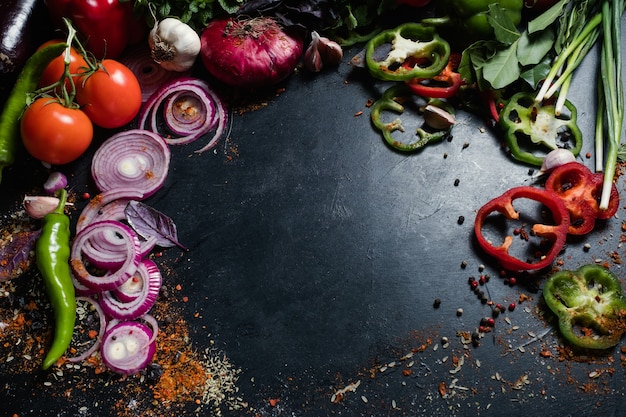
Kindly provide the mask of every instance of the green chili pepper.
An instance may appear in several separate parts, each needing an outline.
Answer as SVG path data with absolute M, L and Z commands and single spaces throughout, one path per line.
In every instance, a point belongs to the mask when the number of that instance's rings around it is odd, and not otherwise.
M 383 80 L 398 81 L 404 81 L 416 78 L 430 78 L 439 74 L 447 65 L 450 55 L 450 45 L 435 32 L 435 28 L 417 23 L 407 23 L 390 30 L 384 31 L 374 37 L 367 43 L 365 51 L 366 64 L 371 74 L 375 77 Z M 390 45 L 390 49 L 387 53 L 385 59 L 378 60 L 379 51 L 381 47 Z
M 583 137 L 582 133 L 577 124 L 577 111 L 574 105 L 566 99 L 565 105 L 570 115 L 557 115 L 553 104 L 536 102 L 532 93 L 521 92 L 512 96 L 503 109 L 499 117 L 500 124 L 505 130 L 505 141 L 513 157 L 518 160 L 532 165 L 541 166 L 546 154 L 552 150 L 571 144 L 569 148 L 573 155 L 577 156 L 581 150 Z M 557 140 L 563 142 L 558 145 Z M 539 153 L 544 150 L 543 156 Z
M 55 329 L 53 342 L 43 362 L 43 369 L 47 369 L 51 366 L 62 356 L 69 346 L 72 338 L 75 323 L 76 305 L 74 286 L 72 281 L 69 263 L 70 251 L 70 221 L 68 216 L 63 213 L 67 197 L 67 191 L 63 188 L 56 193 L 60 201 L 55 211 L 46 215 L 43 220 L 42 231 L 35 248 L 37 266 L 43 278 L 54 314 L 55 320 Z
M 593 349 L 605 349 L 617 345 L 626 329 L 626 298 L 623 293 L 619 278 L 601 265 L 589 264 L 582 267 L 575 271 L 559 271 L 550 276 L 543 286 L 543 296 L 548 306 L 558 317 L 559 330 L 565 339 L 576 346 Z
M 16 81 L 4 105 L 0 118 L 0 183 L 2 178 L 2 168 L 12 165 L 15 159 L 15 155 L 20 141 L 20 117 L 28 101 L 28 94 L 34 92 L 43 71 L 52 60 L 60 55 L 68 45 L 62 42 L 61 43 L 49 45 L 37 51 L 27 60 Z
M 381 131 L 383 137 L 388 144 L 394 148 L 401 151 L 415 151 L 431 143 L 439 141 L 448 135 L 453 125 L 446 128 L 436 130 L 426 129 L 421 127 L 417 129 L 416 134 L 417 137 L 415 141 L 407 142 L 402 142 L 391 135 L 395 131 L 405 132 L 402 122 L 399 117 L 390 122 L 384 122 L 381 118 L 382 113 L 386 111 L 392 111 L 400 114 L 404 112 L 404 106 L 398 102 L 399 98 L 412 96 L 412 93 L 405 84 L 399 84 L 389 87 L 383 94 L 372 106 L 370 115 L 372 122 L 377 129 Z M 450 113 L 453 113 L 453 108 L 446 103 L 440 100 L 431 100 L 430 102 Z

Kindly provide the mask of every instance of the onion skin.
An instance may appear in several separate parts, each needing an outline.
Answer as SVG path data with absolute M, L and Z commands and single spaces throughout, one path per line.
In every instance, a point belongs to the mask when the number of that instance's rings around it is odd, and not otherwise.
M 271 17 L 262 17 L 250 19 L 238 19 L 230 17 L 211 21 L 203 31 L 201 35 L 201 59 L 205 67 L 211 75 L 220 81 L 231 86 L 248 88 L 272 86 L 287 78 L 294 70 L 300 61 L 303 51 L 303 40 L 295 34 L 287 33 Z

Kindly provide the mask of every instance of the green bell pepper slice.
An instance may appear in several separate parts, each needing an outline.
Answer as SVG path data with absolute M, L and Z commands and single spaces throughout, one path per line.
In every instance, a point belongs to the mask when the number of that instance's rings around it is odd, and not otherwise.
M 512 96 L 506 104 L 499 116 L 499 122 L 504 130 L 504 139 L 513 157 L 518 161 L 537 166 L 541 166 L 546 154 L 550 151 L 564 146 L 566 143 L 573 142 L 568 149 L 577 157 L 582 147 L 583 135 L 577 124 L 577 109 L 570 101 L 566 100 L 564 104 L 569 114 L 556 115 L 556 106 L 550 102 L 536 103 L 532 93 L 521 92 Z M 558 145 L 557 140 L 562 141 L 562 146 Z M 527 150 L 528 146 L 532 147 L 533 151 Z M 540 154 L 543 150 L 544 154 Z
M 434 27 L 424 25 L 417 23 L 405 23 L 393 29 L 382 32 L 368 41 L 365 50 L 366 65 L 371 75 L 381 80 L 398 81 L 404 81 L 416 78 L 430 78 L 439 74 L 446 66 L 449 60 L 451 49 L 449 43 L 437 34 Z M 379 59 L 378 55 L 382 47 L 391 47 L 383 59 Z
M 548 278 L 543 287 L 543 296 L 549 308 L 557 315 L 560 332 L 565 339 L 576 346 L 592 349 L 606 349 L 617 345 L 626 329 L 626 300 L 618 277 L 601 265 L 589 264 L 582 267 L 575 271 L 564 270 L 555 273 Z
M 392 147 L 398 150 L 406 152 L 415 151 L 422 148 L 428 144 L 440 141 L 448 135 L 452 129 L 452 125 L 443 129 L 433 129 L 426 127 L 419 127 L 416 131 L 416 139 L 413 141 L 404 142 L 394 138 L 393 131 L 405 132 L 405 129 L 400 118 L 397 118 L 390 122 L 384 122 L 381 117 L 384 112 L 391 111 L 400 114 L 404 113 L 405 107 L 400 103 L 401 99 L 413 96 L 413 94 L 405 84 L 398 84 L 392 86 L 386 90 L 378 100 L 372 105 L 370 115 L 372 123 L 381 133 L 386 142 Z M 451 114 L 454 112 L 453 107 L 441 100 L 431 99 L 429 103 L 441 108 Z

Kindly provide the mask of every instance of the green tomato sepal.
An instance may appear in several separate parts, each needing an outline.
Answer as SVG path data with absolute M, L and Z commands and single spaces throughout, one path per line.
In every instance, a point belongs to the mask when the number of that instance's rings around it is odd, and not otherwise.
M 618 277 L 601 265 L 589 264 L 582 267 L 575 271 L 564 270 L 552 274 L 545 283 L 543 289 L 543 296 L 549 308 L 557 315 L 560 333 L 567 341 L 576 346 L 591 349 L 606 349 L 617 345 L 626 329 L 626 300 Z
M 449 43 L 438 35 L 434 27 L 415 23 L 405 23 L 393 29 L 384 31 L 373 37 L 366 45 L 365 52 L 366 64 L 371 75 L 381 80 L 398 81 L 404 81 L 416 78 L 431 78 L 439 74 L 446 66 L 449 60 L 451 49 Z M 380 49 L 387 46 L 391 46 L 382 60 L 378 57 Z

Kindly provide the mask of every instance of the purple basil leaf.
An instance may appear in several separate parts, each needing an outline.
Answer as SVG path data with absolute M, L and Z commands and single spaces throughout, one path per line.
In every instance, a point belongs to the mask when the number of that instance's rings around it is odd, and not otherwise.
M 0 276 L 0 282 L 17 277 L 20 273 L 24 271 L 28 265 L 30 260 L 30 254 L 34 249 L 37 238 L 41 235 L 41 230 L 29 231 L 14 233 L 11 240 L 5 243 L 0 250 Z
M 131 200 L 125 208 L 126 219 L 131 227 L 141 236 L 146 239 L 153 237 L 157 237 L 157 245 L 164 247 L 170 247 L 177 246 L 184 250 L 188 249 L 178 241 L 176 226 L 171 218 L 151 207 L 139 201 Z

